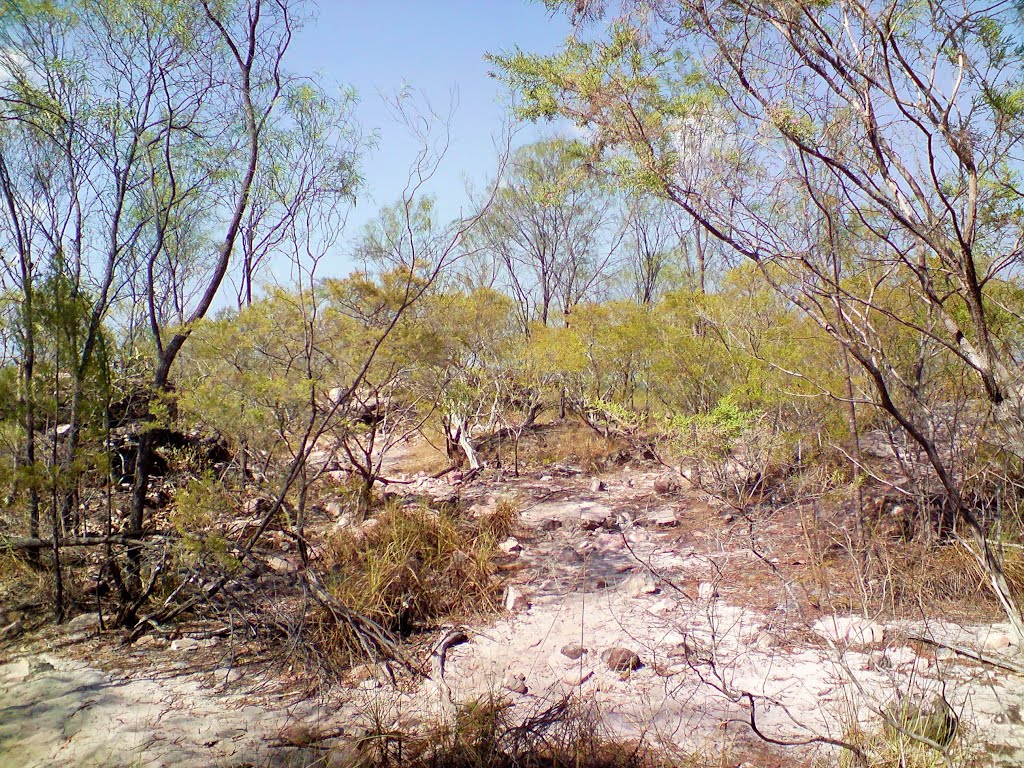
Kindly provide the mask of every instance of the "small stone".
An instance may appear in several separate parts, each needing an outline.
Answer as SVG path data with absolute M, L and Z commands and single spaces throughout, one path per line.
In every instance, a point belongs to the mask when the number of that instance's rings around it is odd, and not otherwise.
M 562 528 L 564 524 L 562 520 L 555 518 L 550 518 L 542 521 L 538 526 L 539 530 L 545 532 L 551 532 Z
M 199 649 L 201 646 L 198 640 L 191 638 L 180 638 L 171 642 L 169 647 L 171 651 L 193 651 Z
M 635 652 L 625 648 L 617 647 L 605 650 L 600 656 L 610 670 L 617 672 L 630 672 L 642 668 L 643 664 L 639 656 Z
M 66 632 L 77 632 L 98 629 L 100 624 L 99 616 L 95 613 L 86 613 L 75 617 L 66 623 L 62 629 Z
M 689 666 L 684 663 L 669 663 L 659 662 L 654 665 L 654 670 L 657 675 L 661 677 L 671 677 L 682 673 L 688 670 Z
M 818 620 L 812 627 L 816 633 L 839 644 L 858 645 L 870 645 L 880 643 L 884 640 L 884 628 L 876 622 L 856 616 L 831 616 Z
M 517 673 L 513 674 L 509 674 L 504 683 L 504 688 L 514 693 L 520 694 L 522 695 L 528 693 L 528 688 L 525 682 L 525 675 L 521 673 Z
M 583 563 L 585 559 L 577 550 L 570 546 L 564 546 L 555 553 L 555 560 L 561 564 L 572 565 Z
M 504 602 L 505 609 L 510 612 L 525 610 L 529 608 L 529 602 L 524 594 L 516 588 L 512 586 L 508 586 L 506 590 Z
M 594 478 L 591 482 L 590 487 L 590 491 L 595 493 L 605 491 L 607 488 L 606 484 L 598 478 Z
M 277 573 L 283 574 L 289 572 L 293 569 L 291 563 L 284 558 L 276 556 L 271 556 L 267 558 L 267 564 L 270 569 Z
M 658 592 L 658 588 L 656 580 L 649 574 L 645 572 L 641 572 L 633 575 L 623 585 L 624 590 L 633 597 L 639 597 L 645 595 L 654 594 Z
M 497 545 L 497 548 L 502 552 L 506 554 L 517 554 L 523 551 L 523 548 L 519 541 L 514 537 L 509 537 Z
M 581 670 L 577 668 L 566 672 L 561 678 L 561 682 L 565 685 L 571 687 L 578 687 L 590 680 L 593 675 L 593 671 L 585 670 Z
M 579 660 L 584 654 L 589 653 L 587 649 L 578 643 L 569 643 L 561 648 L 561 654 L 566 657 L 572 660 Z
M 1008 633 L 1000 632 L 989 632 L 983 636 L 982 647 L 986 650 L 998 650 L 1006 648 L 1012 645 L 1012 639 Z
M 759 650 L 766 651 L 773 649 L 778 645 L 779 639 L 772 632 L 761 632 L 755 641 L 755 645 Z
M 278 739 L 283 743 L 288 745 L 301 747 L 308 746 L 319 740 L 320 734 L 317 728 L 304 723 L 294 723 L 283 728 L 278 735 Z
M 717 590 L 713 584 L 708 582 L 703 582 L 698 587 L 698 598 L 703 601 L 709 601 L 718 596 Z
M 603 522 L 603 526 L 606 531 L 617 531 L 619 528 L 618 521 L 614 515 L 609 515 L 605 517 Z
M 6 641 L 16 637 L 23 631 L 23 622 L 19 619 L 11 623 L 0 629 L 0 642 Z
M 579 524 L 580 529 L 587 531 L 594 531 L 604 526 L 606 515 L 600 512 L 590 511 L 585 511 L 580 514 Z
M 549 483 L 553 481 L 554 480 L 553 476 L 549 475 L 545 475 L 538 478 L 542 482 Z
M 655 492 L 661 495 L 668 495 L 674 493 L 680 489 L 680 483 L 678 478 L 673 475 L 666 474 L 658 477 L 654 480 L 654 488 Z

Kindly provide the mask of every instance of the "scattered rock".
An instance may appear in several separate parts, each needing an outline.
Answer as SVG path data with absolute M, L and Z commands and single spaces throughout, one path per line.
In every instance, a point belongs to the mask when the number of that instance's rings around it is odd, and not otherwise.
M 607 516 L 603 512 L 587 510 L 580 513 L 579 526 L 582 530 L 589 531 L 593 531 L 603 527 Z
M 523 551 L 523 548 L 519 541 L 514 537 L 509 537 L 497 545 L 497 548 L 502 552 L 506 554 L 517 554 Z
M 529 602 L 524 594 L 516 588 L 512 586 L 508 586 L 506 590 L 504 602 L 505 609 L 510 612 L 525 610 L 529 608 Z
M 615 647 L 604 651 L 601 655 L 601 659 L 605 662 L 609 669 L 616 672 L 629 672 L 637 670 L 644 666 L 638 655 L 634 651 L 620 647 Z
M 544 475 L 539 478 L 540 482 L 548 483 L 553 482 L 554 478 L 553 476 L 549 475 Z
M 603 481 L 598 478 L 594 478 L 591 482 L 590 487 L 590 491 L 596 493 L 605 491 L 607 487 L 604 481 Z
M 587 649 L 578 643 L 569 643 L 561 648 L 560 654 L 572 660 L 579 660 L 584 654 L 589 653 Z
M 545 532 L 551 532 L 562 528 L 564 524 L 561 519 L 553 518 L 549 518 L 542 521 L 538 526 L 538 530 Z
M 514 693 L 523 695 L 529 691 L 525 681 L 525 675 L 522 673 L 510 673 L 503 684 L 504 688 Z

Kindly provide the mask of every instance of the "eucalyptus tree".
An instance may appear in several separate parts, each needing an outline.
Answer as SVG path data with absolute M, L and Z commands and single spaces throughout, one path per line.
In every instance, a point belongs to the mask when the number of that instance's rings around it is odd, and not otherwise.
M 592 294 L 608 278 L 625 232 L 614 196 L 604 189 L 582 164 L 575 143 L 565 139 L 551 139 L 523 147 L 516 152 L 487 215 L 483 218 L 478 236 L 479 247 L 490 253 L 500 267 L 503 285 L 514 299 L 523 329 L 535 320 L 545 327 L 555 321 L 557 311 L 567 319 L 574 306 Z
M 493 58 L 506 79 L 524 96 L 520 113 L 529 118 L 568 117 L 589 130 L 596 162 L 605 162 L 625 184 L 671 199 L 709 235 L 758 265 L 763 277 L 831 335 L 845 358 L 862 371 L 868 388 L 832 394 L 852 402 L 866 400 L 892 421 L 921 454 L 977 560 L 1018 633 L 1024 633 L 1024 618 L 1003 573 L 992 506 L 1014 499 L 1005 477 L 991 477 L 987 489 L 971 490 L 974 468 L 959 461 L 961 444 L 975 441 L 979 424 L 991 424 L 986 448 L 1012 465 L 1024 452 L 1024 391 L 1021 380 L 1019 276 L 1024 238 L 1020 186 L 1024 91 L 1017 6 L 1011 2 L 918 4 L 904 0 L 828 0 L 809 4 L 766 0 L 628 0 L 619 4 L 558 2 L 583 23 L 607 16 L 607 35 L 574 36 L 553 56 L 517 52 Z M 899 338 L 925 352 L 909 365 Z M 706 152 L 714 162 L 691 162 Z

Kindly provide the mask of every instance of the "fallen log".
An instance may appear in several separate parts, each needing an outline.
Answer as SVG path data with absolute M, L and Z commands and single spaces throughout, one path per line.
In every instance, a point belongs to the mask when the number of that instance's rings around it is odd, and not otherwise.
M 178 534 L 162 531 L 148 533 L 136 534 L 120 534 L 72 537 L 61 539 L 58 543 L 61 548 L 99 546 L 110 544 L 144 543 L 148 540 L 156 538 L 176 538 Z M 49 539 L 26 537 L 14 537 L 10 538 L 0 538 L 0 552 L 30 551 L 53 548 L 53 540 Z

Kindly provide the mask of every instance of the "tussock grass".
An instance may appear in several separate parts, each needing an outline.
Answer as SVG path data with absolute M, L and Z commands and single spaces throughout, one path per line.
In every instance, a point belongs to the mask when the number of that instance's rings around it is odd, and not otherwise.
M 368 768 L 501 768 L 668 768 L 671 765 L 643 744 L 618 742 L 606 736 L 597 713 L 580 700 L 568 698 L 540 705 L 524 718 L 520 715 L 513 716 L 513 711 L 501 697 L 491 695 L 463 704 L 451 722 L 416 736 L 404 737 L 400 746 L 393 738 L 389 740 L 374 739 L 371 743 L 382 747 L 364 753 L 359 764 Z
M 495 577 L 496 544 L 507 523 L 507 512 L 496 511 L 494 515 L 475 521 L 462 518 L 457 512 L 390 506 L 367 525 L 336 535 L 328 545 L 325 558 L 329 575 L 327 583 L 332 595 L 348 609 L 400 635 L 432 626 L 441 619 L 463 619 L 498 608 L 502 586 Z

